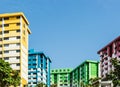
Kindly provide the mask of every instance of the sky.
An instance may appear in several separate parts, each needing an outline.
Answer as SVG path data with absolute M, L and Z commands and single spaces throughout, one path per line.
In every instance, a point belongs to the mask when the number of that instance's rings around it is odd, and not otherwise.
M 99 61 L 100 59 L 99 55 L 97 53 L 98 49 L 99 50 L 106 45 L 111 41 L 120 35 L 120 0 L 1 0 L 0 5 L 0 14 L 5 13 L 19 12 L 23 12 L 27 18 L 30 23 L 29 27 L 32 33 L 29 37 L 29 49 L 34 49 L 37 51 L 43 52 L 48 56 L 50 57 L 52 61 L 51 66 L 52 69 L 57 68 L 74 68 L 86 60 L 94 60 Z

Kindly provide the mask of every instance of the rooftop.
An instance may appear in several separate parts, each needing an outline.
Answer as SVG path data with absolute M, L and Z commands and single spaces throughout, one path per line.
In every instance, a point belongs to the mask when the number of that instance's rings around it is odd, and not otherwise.
M 17 12 L 15 13 L 6 13 L 0 14 L 0 18 L 7 17 L 18 16 L 22 16 L 22 17 L 25 21 L 28 26 L 29 24 L 29 23 L 23 12 Z M 31 33 L 30 29 L 28 28 L 29 35 Z
M 98 51 L 97 53 L 100 54 L 100 52 L 104 50 L 109 46 L 111 45 L 116 41 L 120 40 L 120 36 L 119 36 L 116 38 L 108 44 Z

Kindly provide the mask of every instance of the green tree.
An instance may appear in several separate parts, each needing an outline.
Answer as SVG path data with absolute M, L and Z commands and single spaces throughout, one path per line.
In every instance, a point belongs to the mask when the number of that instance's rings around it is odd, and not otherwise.
M 100 83 L 99 80 L 102 78 L 96 77 L 95 78 L 91 78 L 89 81 L 89 87 L 99 87 Z
M 85 87 L 85 85 L 83 81 L 80 82 L 80 87 Z
M 4 61 L 5 60 L 0 59 L 0 87 L 7 87 L 13 85 L 16 87 L 20 82 L 20 78 L 18 74 L 16 73 L 12 73 L 16 71 L 11 70 L 13 69 L 11 68 L 9 63 Z
M 118 60 L 116 59 L 118 58 L 113 58 L 112 57 L 111 62 L 114 68 L 114 70 L 113 70 L 108 74 L 107 75 L 105 79 L 106 80 L 112 80 L 113 84 L 113 87 L 120 86 L 120 61 Z
M 53 84 L 49 87 L 57 87 L 57 84 Z
M 34 87 L 47 87 L 47 85 L 41 82 L 40 82 Z
M 20 85 L 20 79 L 19 72 L 14 70 L 12 73 L 12 75 L 11 75 L 13 80 L 12 83 L 13 86 L 16 87 L 19 85 Z

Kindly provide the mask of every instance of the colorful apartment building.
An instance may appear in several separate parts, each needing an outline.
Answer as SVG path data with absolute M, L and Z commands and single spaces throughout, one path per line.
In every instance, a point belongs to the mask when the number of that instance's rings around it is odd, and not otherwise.
M 0 58 L 4 59 L 5 61 L 10 63 L 10 67 L 11 66 L 13 70 L 16 70 L 20 72 L 21 82 L 20 87 L 25 87 L 23 86 L 27 85 L 28 81 L 28 72 L 27 74 L 28 68 L 28 37 L 31 32 L 28 26 L 29 24 L 28 20 L 27 19 L 22 12 L 18 12 L 20 13 L 12 13 L 0 14 Z
M 112 41 L 104 47 L 98 51 L 98 53 L 100 56 L 100 67 L 101 71 L 100 69 L 101 73 L 101 77 L 104 78 L 106 77 L 106 73 L 107 74 L 112 70 L 112 66 L 111 61 L 110 63 L 111 58 L 118 58 L 116 59 L 120 60 L 120 36 L 118 37 Z
M 35 84 L 42 83 L 46 85 L 48 86 L 46 87 L 50 87 L 50 65 L 51 61 L 49 57 L 48 57 L 42 52 L 37 52 L 33 50 L 35 49 L 33 49 L 29 50 L 28 67 L 28 87 L 34 87 L 37 85 Z
M 72 71 L 70 74 L 70 87 L 83 87 L 81 85 L 82 83 L 86 85 L 87 84 L 89 84 L 89 80 L 92 78 L 99 77 L 99 70 L 98 72 L 99 68 L 99 63 L 100 62 L 96 61 L 87 60 L 81 64 L 74 69 Z
M 120 60 L 120 36 L 118 37 L 112 41 L 104 47 L 98 51 L 98 53 L 100 56 L 100 69 L 101 73 L 100 71 L 101 75 L 101 77 L 103 80 L 106 76 L 106 74 L 109 74 L 112 69 L 113 69 L 113 67 L 111 63 L 111 58 L 118 58 L 116 59 Z
M 87 60 L 81 64 L 74 69 L 68 69 L 70 68 L 66 69 L 55 69 L 51 70 L 51 84 L 57 84 L 57 87 L 82 87 L 81 84 L 82 83 L 86 85 L 87 84 L 89 84 L 89 80 L 92 78 L 99 77 L 99 63 L 100 62 L 96 61 Z
M 70 87 L 70 72 L 73 70 L 69 68 L 64 68 L 66 69 L 52 69 L 51 72 L 51 85 L 56 84 L 57 86 L 58 87 Z

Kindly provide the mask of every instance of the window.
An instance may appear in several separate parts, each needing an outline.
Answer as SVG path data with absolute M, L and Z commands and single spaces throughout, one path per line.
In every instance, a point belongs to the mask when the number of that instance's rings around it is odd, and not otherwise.
M 36 61 L 36 59 L 33 59 L 33 61 Z
M 38 84 L 35 82 L 33 82 L 33 84 Z
M 20 63 L 17 63 L 16 66 L 20 66 Z
M 0 51 L 0 54 L 2 54 L 2 51 Z
M 32 78 L 35 79 L 37 78 Z
M 36 66 L 38 64 L 33 64 L 33 66 Z
M 5 37 L 4 40 L 9 40 L 9 37 Z
M 19 56 L 17 57 L 16 58 L 16 59 L 20 59 L 20 56 Z
M 15 17 L 18 19 L 20 19 L 20 16 Z
M 5 57 L 4 60 L 9 60 L 9 57 Z
M 31 82 L 28 82 L 28 84 L 31 84 Z M 30 77 L 29 79 L 31 79 Z
M 9 44 L 4 44 L 4 47 L 9 47 Z
M 9 53 L 9 51 L 4 51 L 4 53 Z
M 0 31 L 0 34 L 2 34 L 2 31 Z
M 31 73 L 28 73 L 28 75 L 31 75 Z
M 64 82 L 67 82 L 67 80 L 64 80 Z
M 15 70 L 18 72 L 20 72 L 20 70 Z
M 41 60 L 41 64 L 43 62 L 42 58 Z
M 20 46 L 20 43 L 17 43 L 16 46 Z
M 67 86 L 67 84 L 63 84 L 66 86 Z
M 16 23 L 17 26 L 20 26 L 20 23 Z
M 16 30 L 16 32 L 20 32 L 20 30 Z
M 4 20 L 9 20 L 9 17 L 5 17 Z
M 8 31 L 4 31 L 5 34 L 10 32 Z
M 2 21 L 2 18 L 0 18 L 0 21 Z
M 1 28 L 3 26 L 1 25 L 0 25 Z
M 36 70 L 36 68 L 33 68 L 33 70 Z
M 2 38 L 0 38 L 0 41 L 2 41 Z
M 60 84 L 60 86 L 63 86 L 63 84 Z
M 43 67 L 43 64 L 41 64 L 41 67 Z
M 17 36 L 16 39 L 20 39 L 20 36 Z
M 10 25 L 8 24 L 4 24 L 4 27 L 8 27 Z
M 33 73 L 34 76 L 36 73 Z
M 17 53 L 21 51 L 20 50 L 16 50 Z

